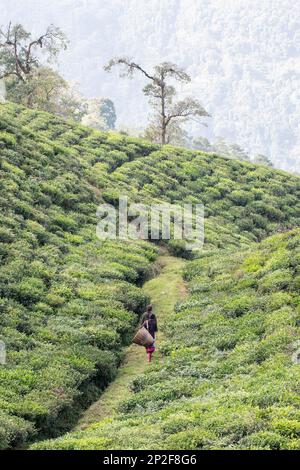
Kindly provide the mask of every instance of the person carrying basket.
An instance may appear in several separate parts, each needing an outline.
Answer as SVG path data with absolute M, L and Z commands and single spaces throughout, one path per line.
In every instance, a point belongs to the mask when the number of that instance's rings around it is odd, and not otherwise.
M 155 351 L 155 335 L 158 330 L 157 325 L 157 320 L 155 315 L 152 310 L 152 305 L 149 305 L 146 310 L 146 312 L 142 315 L 141 319 L 140 326 L 133 339 L 133 343 L 140 345 L 145 347 L 148 357 L 148 362 L 151 362 L 153 352 Z
M 153 352 L 154 354 L 155 348 L 155 337 L 156 333 L 158 330 L 157 323 L 157 319 L 154 313 L 153 312 L 152 305 L 148 305 L 146 311 L 142 316 L 141 321 L 141 327 L 143 327 L 147 329 L 147 330 L 153 338 L 153 343 L 145 346 L 148 357 L 148 361 L 150 364 L 152 357 Z

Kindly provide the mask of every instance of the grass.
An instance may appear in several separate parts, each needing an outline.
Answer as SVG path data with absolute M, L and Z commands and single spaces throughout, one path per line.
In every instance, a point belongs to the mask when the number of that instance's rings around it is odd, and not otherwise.
M 101 396 L 91 407 L 86 410 L 75 429 L 76 431 L 84 429 L 94 422 L 98 422 L 105 418 L 115 415 L 121 402 L 132 394 L 130 390 L 129 385 L 133 379 L 144 373 L 149 366 L 146 358 L 145 349 L 134 344 L 127 348 L 125 359 L 123 364 L 119 369 L 116 379 L 110 384 Z M 164 336 L 164 325 L 168 322 L 168 318 L 171 314 L 177 301 L 182 300 L 186 293 L 186 289 L 181 272 L 185 264 L 184 259 L 164 255 L 159 257 L 157 261 L 161 268 L 161 272 L 159 276 L 146 282 L 142 288 L 150 298 L 157 316 L 160 330 L 157 337 L 158 352 L 154 354 L 153 360 L 154 364 L 162 360 L 159 350 L 159 345 Z

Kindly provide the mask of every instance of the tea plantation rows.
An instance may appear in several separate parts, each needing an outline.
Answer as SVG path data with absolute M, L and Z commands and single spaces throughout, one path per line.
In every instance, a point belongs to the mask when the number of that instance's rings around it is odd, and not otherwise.
M 86 129 L 69 125 L 50 115 L 32 112 L 15 106 L 0 107 L 0 204 L 1 208 L 0 243 L 0 340 L 5 341 L 7 352 L 7 366 L 0 366 L 0 448 L 21 444 L 38 432 L 50 436 L 70 427 L 80 411 L 99 395 L 99 391 L 113 378 L 121 358 L 122 346 L 130 341 L 138 313 L 142 312 L 148 300 L 135 284 L 142 281 L 156 255 L 154 246 L 141 242 L 126 245 L 115 241 L 101 243 L 96 237 L 96 206 L 102 200 L 94 181 L 93 164 L 106 155 L 106 166 L 115 165 L 122 146 L 122 157 L 129 159 L 148 152 L 148 147 L 142 143 L 93 133 Z
M 264 167 L 170 147 L 161 148 L 148 142 L 109 133 L 102 133 L 62 120 L 55 116 L 14 105 L 0 105 L 0 260 L 0 339 L 6 343 L 8 364 L 0 367 L 0 448 L 20 446 L 34 438 L 51 437 L 70 429 L 80 413 L 113 378 L 122 357 L 123 346 L 129 342 L 138 315 L 149 301 L 139 287 L 144 279 L 151 274 L 157 251 L 154 244 L 143 242 L 99 241 L 95 234 L 97 205 L 102 202 L 116 203 L 120 194 L 128 194 L 131 200 L 148 203 L 165 201 L 205 203 L 206 237 L 203 258 L 192 262 L 189 272 L 196 275 L 197 265 L 204 276 L 212 261 L 221 268 L 227 250 L 245 250 L 269 234 L 299 226 L 300 178 Z M 185 396 L 189 382 L 176 371 L 178 384 L 170 386 L 177 398 Z M 170 242 L 169 246 L 176 255 L 190 256 L 181 243 Z M 187 356 L 190 352 L 190 344 L 184 338 L 177 343 L 178 350 L 187 348 Z M 194 313 L 180 306 L 187 314 L 186 321 L 195 322 Z M 195 329 L 195 341 L 201 341 L 201 330 Z M 194 370 L 198 370 L 197 345 Z M 174 395 L 167 386 L 166 396 Z M 200 302 L 192 294 L 191 302 Z M 162 374 L 161 378 L 162 392 L 165 386 Z M 233 274 L 224 271 L 224 277 Z
M 299 225 L 300 215 L 300 178 L 286 173 L 250 163 L 226 159 L 216 155 L 206 155 L 200 152 L 193 152 L 180 148 L 164 147 L 163 150 L 153 152 L 147 157 L 124 163 L 111 176 L 112 186 L 104 191 L 104 197 L 111 202 L 121 192 L 135 198 L 139 201 L 163 200 L 175 204 L 184 202 L 205 204 L 205 252 L 217 248 L 234 248 L 238 246 L 246 246 L 253 241 L 259 241 L 275 231 Z M 176 240 L 170 244 L 175 253 L 185 256 L 183 245 Z
M 162 346 L 164 359 L 145 374 L 132 382 L 131 387 L 134 393 L 132 397 L 122 403 L 117 417 L 93 424 L 87 430 L 69 434 L 57 440 L 44 442 L 33 447 L 39 449 L 194 449 L 300 449 L 300 403 L 299 392 L 300 370 L 298 359 L 300 352 L 299 328 L 300 324 L 300 229 L 267 238 L 253 249 L 233 254 L 222 254 L 191 261 L 184 275 L 189 283 L 190 294 L 186 301 L 177 305 L 176 310 L 165 327 L 165 333 L 168 339 Z

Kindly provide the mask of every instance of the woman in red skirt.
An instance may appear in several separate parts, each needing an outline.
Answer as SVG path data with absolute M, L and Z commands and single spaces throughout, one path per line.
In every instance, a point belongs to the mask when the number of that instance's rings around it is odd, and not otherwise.
M 152 310 L 152 305 L 148 305 L 146 312 L 143 314 L 142 319 L 142 325 L 146 328 L 153 338 L 153 344 L 149 346 L 146 347 L 146 351 L 148 356 L 148 362 L 151 362 L 153 352 L 155 351 L 155 335 L 158 330 L 157 325 L 157 320 L 155 315 Z

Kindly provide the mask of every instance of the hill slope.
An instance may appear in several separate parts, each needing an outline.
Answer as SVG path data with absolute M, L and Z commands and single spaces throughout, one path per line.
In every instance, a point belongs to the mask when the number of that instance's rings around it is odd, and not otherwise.
M 172 317 L 163 325 L 167 340 L 162 346 L 164 359 L 130 384 L 134 395 L 121 404 L 118 415 L 94 424 L 84 431 L 69 434 L 55 441 L 44 442 L 34 447 L 40 449 L 221 449 L 300 449 L 300 427 L 299 394 L 300 368 L 294 352 L 300 353 L 300 300 L 299 291 L 300 231 L 296 230 L 266 239 L 254 249 L 234 254 L 216 256 L 194 261 L 188 266 L 185 275 L 189 281 L 190 297 L 178 305 Z
M 127 162 L 115 170 L 105 182 L 104 196 L 109 202 L 114 201 L 120 192 L 138 201 L 146 201 L 161 200 L 181 204 L 185 202 L 205 204 L 205 251 L 217 248 L 230 248 L 249 245 L 249 242 L 258 241 L 277 230 L 298 226 L 300 214 L 300 178 L 286 173 L 250 163 L 231 160 L 215 155 L 207 155 L 201 152 L 193 152 L 180 148 L 175 149 L 167 146 L 162 150 L 155 151 L 144 158 Z
M 5 342 L 7 351 L 7 366 L 0 366 L 0 447 L 21 444 L 37 431 L 55 436 L 60 431 L 69 428 L 80 410 L 97 397 L 100 391 L 114 376 L 121 357 L 122 345 L 127 343 L 137 319 L 136 313 L 141 313 L 149 299 L 133 284 L 141 282 L 155 256 L 155 247 L 142 242 L 130 243 L 130 246 L 114 241 L 100 242 L 96 237 L 96 206 L 102 199 L 90 173 L 94 162 L 102 159 L 103 155 L 115 165 L 119 147 L 128 159 L 148 152 L 148 148 L 142 143 L 92 133 L 86 129 L 68 125 L 52 116 L 28 111 L 14 106 L 1 106 L 0 129 L 0 183 L 1 193 L 0 256 L 1 262 L 0 285 L 0 339 Z
M 206 249 L 210 254 L 220 248 L 244 249 L 272 232 L 299 226 L 300 179 L 285 173 L 253 165 L 169 147 L 163 149 L 142 140 L 101 133 L 63 121 L 53 116 L 12 105 L 1 105 L 0 110 L 0 204 L 1 208 L 0 243 L 1 270 L 0 277 L 0 337 L 7 345 L 7 364 L 1 367 L 0 446 L 4 448 L 24 442 L 35 434 L 53 436 L 69 428 L 82 408 L 87 406 L 113 377 L 121 358 L 122 346 L 127 343 L 139 313 L 148 300 L 138 287 L 147 275 L 157 254 L 154 245 L 144 242 L 99 241 L 95 235 L 97 205 L 103 201 L 116 203 L 120 194 L 128 194 L 131 200 L 142 201 L 198 202 L 206 205 Z M 182 246 L 171 242 L 170 247 L 177 253 L 187 255 Z

